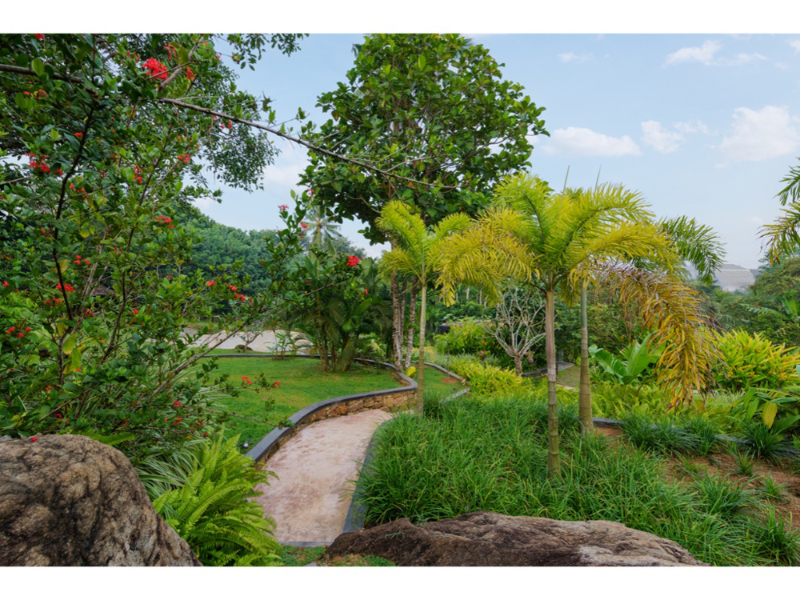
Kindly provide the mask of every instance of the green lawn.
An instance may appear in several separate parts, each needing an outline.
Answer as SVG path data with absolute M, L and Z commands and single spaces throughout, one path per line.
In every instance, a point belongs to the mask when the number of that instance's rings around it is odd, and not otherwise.
M 558 372 L 557 377 L 558 384 L 575 388 L 577 390 L 580 384 L 580 366 L 572 366 Z
M 400 387 L 400 383 L 394 378 L 390 371 L 354 364 L 349 372 L 341 373 L 324 373 L 317 360 L 302 358 L 275 360 L 271 358 L 248 357 L 244 358 L 218 359 L 218 374 L 228 375 L 230 382 L 238 388 L 244 375 L 255 382 L 257 376 L 263 372 L 269 381 L 280 381 L 280 387 L 259 392 L 252 389 L 242 389 L 238 397 L 221 399 L 217 403 L 219 407 L 223 406 L 232 412 L 257 419 L 267 419 L 273 424 L 290 416 L 305 406 L 330 398 L 364 392 Z M 250 419 L 232 418 L 226 427 L 226 436 L 241 434 L 241 442 L 248 441 L 252 447 L 273 428 L 265 421 L 257 422 Z M 265 410 L 266 399 L 273 399 L 276 405 L 268 414 Z
M 426 392 L 426 398 L 428 393 L 436 397 L 445 397 L 463 389 L 463 385 L 457 381 L 446 381 L 452 378 L 433 367 L 425 366 L 425 374 L 424 385 Z

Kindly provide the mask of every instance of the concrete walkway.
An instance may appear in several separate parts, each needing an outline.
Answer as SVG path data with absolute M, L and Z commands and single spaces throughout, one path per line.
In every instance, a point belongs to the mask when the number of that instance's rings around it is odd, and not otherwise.
M 276 538 L 281 544 L 312 545 L 328 545 L 342 532 L 351 500 L 351 493 L 358 475 L 358 470 L 365 457 L 368 444 L 376 428 L 392 416 L 382 410 L 372 410 L 316 422 L 303 429 L 280 449 L 267 463 L 267 469 L 275 472 L 279 479 L 270 478 L 269 486 L 261 484 L 255 488 L 264 494 L 254 499 L 277 523 Z
M 258 352 L 275 352 L 277 341 L 274 331 L 266 331 L 256 337 L 249 345 L 252 350 Z M 225 332 L 200 336 L 191 346 L 200 346 L 213 345 L 219 340 L 225 336 Z M 240 345 L 244 345 L 244 340 L 240 335 L 236 334 L 223 342 L 216 348 L 221 349 L 227 349 L 231 350 Z M 304 340 L 297 345 L 302 348 L 308 346 L 308 342 Z M 194 331 L 186 329 L 185 333 L 194 333 Z M 295 337 L 302 335 L 295 333 Z

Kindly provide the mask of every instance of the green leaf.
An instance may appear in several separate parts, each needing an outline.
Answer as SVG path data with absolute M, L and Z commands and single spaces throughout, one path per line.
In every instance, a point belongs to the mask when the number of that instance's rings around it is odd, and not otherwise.
M 764 405 L 762 416 L 764 425 L 768 428 L 771 428 L 775 420 L 778 410 L 778 405 L 772 402 L 769 402 Z
M 426 63 L 426 59 L 424 54 L 420 54 L 418 58 L 418 67 L 420 71 L 424 70 Z
M 68 355 L 71 354 L 76 345 L 77 341 L 77 333 L 74 333 L 66 339 L 63 345 L 63 352 Z
M 42 60 L 36 57 L 31 63 L 31 67 L 34 72 L 40 77 L 44 75 L 45 71 L 44 64 Z
M 57 141 L 59 138 L 59 132 L 55 129 L 51 129 L 50 132 L 50 137 L 52 141 Z

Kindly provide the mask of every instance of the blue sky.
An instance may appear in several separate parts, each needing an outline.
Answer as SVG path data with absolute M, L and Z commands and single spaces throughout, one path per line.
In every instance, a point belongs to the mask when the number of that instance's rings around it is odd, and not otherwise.
M 762 255 L 758 228 L 778 215 L 777 193 L 781 180 L 800 154 L 800 35 L 726 35 L 466 34 L 476 43 L 484 44 L 502 67 L 504 77 L 522 84 L 537 105 L 547 107 L 543 114 L 550 138 L 540 137 L 530 158 L 533 171 L 560 189 L 569 166 L 569 186 L 593 186 L 599 169 L 601 181 L 619 183 L 642 193 L 658 216 L 688 215 L 716 228 L 726 246 L 729 261 L 753 269 Z M 241 87 L 273 98 L 280 119 L 290 119 L 300 106 L 319 124 L 324 116 L 315 106 L 317 95 L 333 89 L 353 63 L 352 47 L 363 35 L 314 34 L 302 41 L 301 51 L 289 57 L 269 52 L 254 71 L 241 71 Z M 265 191 L 252 194 L 225 189 L 223 204 L 202 204 L 200 209 L 219 222 L 244 229 L 274 228 L 280 225 L 277 206 L 287 202 L 305 162 L 305 151 L 278 141 L 283 153 L 264 173 Z M 341 231 L 371 254 L 378 255 L 357 232 L 362 225 L 348 222 Z

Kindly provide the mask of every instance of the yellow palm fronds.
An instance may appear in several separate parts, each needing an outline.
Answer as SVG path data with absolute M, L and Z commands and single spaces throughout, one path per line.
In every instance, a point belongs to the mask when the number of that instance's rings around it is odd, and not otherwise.
M 644 322 L 645 327 L 655 332 L 654 343 L 666 345 L 657 365 L 659 377 L 672 396 L 671 406 L 691 403 L 694 391 L 704 392 L 708 386 L 708 378 L 717 353 L 715 341 L 716 335 L 710 328 L 701 310 L 699 293 L 668 274 L 649 271 L 625 263 L 605 263 L 596 266 L 596 278 L 618 293 L 620 303 L 636 307 Z

